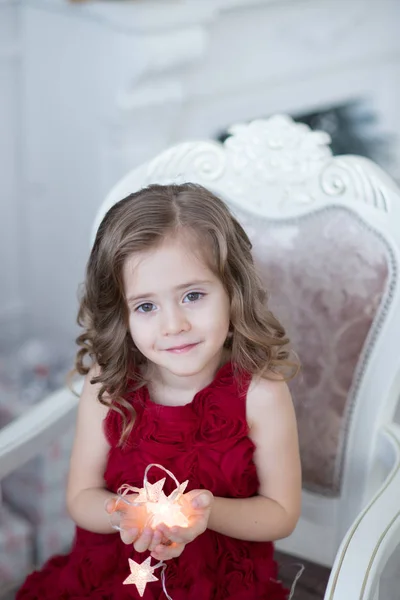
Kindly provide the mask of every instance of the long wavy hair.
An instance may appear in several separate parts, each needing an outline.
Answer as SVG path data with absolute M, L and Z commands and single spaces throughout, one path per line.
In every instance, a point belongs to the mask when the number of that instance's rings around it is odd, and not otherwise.
M 230 332 L 226 343 L 236 370 L 267 378 L 271 373 L 280 373 L 287 379 L 288 369 L 296 369 L 296 364 L 290 358 L 285 330 L 268 308 L 266 291 L 256 271 L 251 251 L 252 245 L 245 231 L 222 200 L 202 186 L 190 182 L 179 185 L 152 185 L 128 196 L 111 207 L 100 224 L 87 266 L 78 315 L 78 324 L 84 329 L 77 339 L 78 349 L 75 366 L 80 375 L 86 375 L 95 363 L 99 366 L 98 375 L 92 379 L 92 383 L 101 383 L 99 401 L 119 413 L 123 421 L 120 443 L 124 443 L 132 428 L 135 414 L 131 404 L 124 398 L 129 391 L 136 390 L 146 383 L 143 373 L 147 360 L 135 347 L 128 328 L 128 310 L 124 290 L 122 272 L 126 260 L 135 253 L 153 249 L 162 243 L 167 236 L 188 232 L 200 242 L 204 257 L 212 271 L 219 277 L 230 299 Z

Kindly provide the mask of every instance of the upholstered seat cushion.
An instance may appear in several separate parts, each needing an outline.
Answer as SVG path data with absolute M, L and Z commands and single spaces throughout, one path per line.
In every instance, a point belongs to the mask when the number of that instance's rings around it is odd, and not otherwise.
M 384 312 L 384 305 L 390 301 L 385 292 L 390 282 L 389 273 L 390 249 L 377 233 L 369 228 L 351 211 L 334 206 L 297 219 L 276 222 L 238 213 L 239 218 L 252 239 L 256 260 L 260 273 L 270 292 L 270 306 L 286 327 L 302 365 L 301 373 L 292 385 L 299 426 L 304 483 L 305 488 L 336 496 L 340 490 L 344 451 L 354 395 L 357 390 L 357 375 L 368 355 L 368 341 Z

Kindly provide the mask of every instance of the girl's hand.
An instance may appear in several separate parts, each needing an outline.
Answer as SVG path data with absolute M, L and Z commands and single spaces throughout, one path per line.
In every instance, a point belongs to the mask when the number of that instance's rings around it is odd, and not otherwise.
M 114 498 L 107 501 L 105 508 L 107 512 L 111 515 L 111 520 L 116 529 L 120 531 L 121 540 L 126 544 L 133 544 L 136 551 L 140 552 L 151 551 L 163 542 L 163 536 L 161 532 L 157 531 L 153 531 L 150 527 L 146 527 L 147 512 L 144 505 L 134 506 L 130 505 L 119 498 Z M 134 502 L 138 494 L 130 494 L 125 497 L 129 502 Z
M 174 527 L 170 528 L 163 524 L 159 525 L 156 530 L 162 533 L 163 537 L 170 542 L 170 546 L 162 543 L 158 545 L 152 550 L 151 555 L 158 560 L 166 560 L 180 556 L 184 549 L 186 544 L 192 541 L 206 530 L 214 498 L 211 492 L 204 490 L 193 490 L 183 495 L 180 501 L 183 507 L 183 511 L 189 521 L 188 527 Z

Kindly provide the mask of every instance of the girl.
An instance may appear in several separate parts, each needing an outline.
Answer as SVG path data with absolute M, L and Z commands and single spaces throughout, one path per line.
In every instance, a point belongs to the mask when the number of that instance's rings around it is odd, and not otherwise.
M 67 493 L 68 509 L 78 528 L 71 554 L 52 558 L 42 570 L 29 575 L 16 600 L 55 600 L 91 598 L 97 600 L 132 600 L 141 597 L 135 586 L 122 584 L 130 574 L 128 558 L 140 564 L 146 559 L 167 560 L 166 589 L 173 600 L 286 600 L 289 594 L 278 580 L 272 542 L 292 533 L 300 512 L 301 478 L 295 414 L 283 373 L 289 364 L 285 331 L 265 306 L 266 294 L 254 269 L 249 238 L 222 201 L 200 185 L 189 184 L 165 186 L 153 185 L 127 197 L 113 206 L 102 220 L 88 263 L 78 320 L 84 332 L 78 337 L 77 370 L 86 377 L 80 402 Z M 190 480 L 184 499 L 192 505 L 193 515 L 187 528 L 141 528 L 139 519 L 130 523 L 130 529 L 117 534 L 109 522 L 118 488 L 125 483 L 142 488 L 145 469 L 151 463 L 160 463 L 181 481 Z M 166 600 L 160 579 L 145 586 L 144 600 Z M 166 474 L 153 468 L 148 475 L 152 483 Z M 164 492 L 169 493 L 175 488 L 167 478 Z

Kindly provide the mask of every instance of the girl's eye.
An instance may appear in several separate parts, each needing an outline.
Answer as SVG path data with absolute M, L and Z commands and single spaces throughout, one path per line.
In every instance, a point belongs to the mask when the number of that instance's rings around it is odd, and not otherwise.
M 185 297 L 184 301 L 193 302 L 197 301 L 203 297 L 204 295 L 203 293 L 199 292 L 189 292 Z
M 151 303 L 144 303 L 137 307 L 136 311 L 139 312 L 144 313 L 148 313 L 153 311 L 155 307 L 155 305 Z

